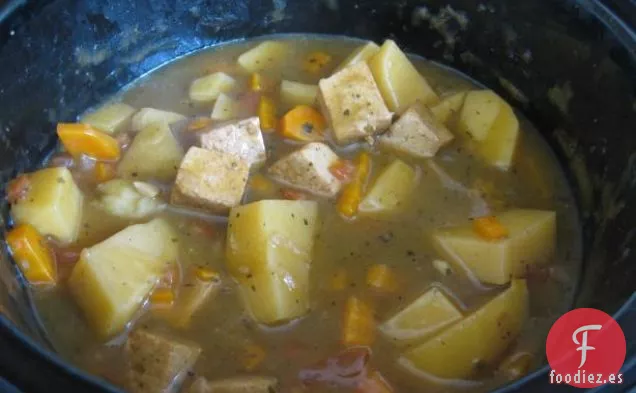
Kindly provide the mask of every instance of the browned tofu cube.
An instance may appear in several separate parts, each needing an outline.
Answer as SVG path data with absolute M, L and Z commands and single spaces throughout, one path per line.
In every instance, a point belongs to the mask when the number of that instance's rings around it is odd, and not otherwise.
M 200 135 L 200 144 L 203 149 L 214 150 L 233 154 L 246 161 L 250 166 L 261 164 L 266 161 L 266 151 L 258 117 L 252 117 L 247 119 L 226 124 L 214 128 Z
M 290 186 L 308 191 L 320 196 L 333 197 L 339 192 L 342 184 L 330 171 L 330 167 L 338 162 L 339 158 L 325 143 L 314 142 L 306 145 L 301 148 L 281 158 L 270 167 L 268 171 L 271 176 L 277 180 Z
M 177 392 L 188 371 L 193 367 L 202 350 L 197 345 L 183 342 L 155 333 L 144 330 L 135 330 L 130 335 L 125 347 L 125 354 L 128 362 L 126 384 L 129 392 L 137 393 Z
M 417 101 L 411 107 L 410 106 L 391 127 L 389 131 L 378 138 L 379 146 L 383 148 L 418 158 L 429 158 L 434 156 L 441 147 L 453 140 L 454 136 L 433 114 L 425 105 Z
M 232 154 L 214 150 L 208 150 L 195 147 L 191 147 L 186 154 L 178 171 L 176 180 L 171 195 L 171 204 L 196 208 L 219 214 L 226 214 L 231 208 L 240 204 L 246 186 L 249 173 L 249 168 L 247 162 Z
M 366 62 L 360 62 L 346 68 L 319 82 L 319 99 L 323 113 L 325 113 L 330 123 L 334 138 L 339 145 L 347 144 L 384 131 L 391 125 L 392 114 L 387 107 L 370 70 Z
M 244 376 L 209 382 L 205 377 L 199 377 L 191 386 L 188 392 L 191 393 L 274 393 L 278 391 L 278 384 L 277 379 L 272 377 L 252 376 Z

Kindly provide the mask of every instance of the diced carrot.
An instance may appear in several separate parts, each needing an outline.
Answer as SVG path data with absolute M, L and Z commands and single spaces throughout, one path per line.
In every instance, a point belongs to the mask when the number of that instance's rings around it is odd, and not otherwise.
M 261 346 L 254 344 L 248 344 L 245 348 L 242 360 L 242 363 L 246 371 L 252 371 L 256 369 L 264 360 L 266 356 L 266 352 Z
M 340 291 L 346 288 L 348 279 L 348 275 L 345 268 L 338 268 L 331 278 L 330 285 L 331 290 L 336 291 Z
M 493 216 L 486 216 L 473 219 L 473 230 L 481 237 L 487 240 L 499 240 L 507 237 L 509 233 L 507 228 L 501 224 L 497 218 Z
M 47 245 L 45 239 L 39 234 L 35 228 L 27 224 L 21 224 L 9 232 L 6 236 L 6 241 L 10 248 L 15 261 L 28 281 L 32 284 L 51 284 L 56 282 L 56 276 L 54 255 Z
M 275 189 L 274 183 L 262 174 L 257 173 L 251 176 L 249 180 L 249 187 L 254 190 L 261 192 L 273 192 Z
M 281 189 L 281 193 L 284 199 L 291 200 L 304 200 L 308 199 L 308 197 L 305 193 L 291 189 L 283 188 L 285 189 Z
M 357 212 L 368 177 L 370 170 L 370 155 L 366 152 L 360 152 L 356 158 L 355 163 L 356 169 L 354 174 L 350 183 L 345 186 L 341 194 L 337 204 L 337 210 L 344 216 L 350 218 L 354 216 Z
M 212 281 L 216 281 L 220 279 L 220 277 L 219 273 L 214 270 L 210 268 L 199 266 L 198 265 L 195 269 L 195 276 L 200 280 L 206 282 Z
M 329 167 L 330 172 L 339 180 L 343 182 L 349 182 L 355 173 L 356 169 L 355 165 L 349 160 L 341 159 Z
M 396 276 L 392 269 L 388 266 L 383 264 L 377 264 L 370 267 L 367 272 L 366 281 L 368 286 L 378 291 L 387 293 L 396 291 L 398 287 Z
M 321 113 L 312 107 L 305 105 L 298 105 L 286 113 L 281 120 L 281 132 L 284 137 L 300 141 L 319 141 L 324 139 L 323 133 L 326 126 L 325 120 Z
M 9 182 L 7 188 L 7 200 L 10 204 L 14 204 L 22 200 L 26 195 L 30 187 L 30 181 L 28 175 L 22 174 Z
M 188 131 L 198 131 L 203 129 L 213 124 L 213 120 L 211 118 L 207 117 L 197 117 L 188 123 L 187 130 Z
M 92 158 L 99 160 L 117 160 L 120 156 L 120 147 L 116 139 L 105 133 L 99 131 L 86 124 L 78 123 L 58 123 L 57 128 L 57 133 L 66 151 L 75 157 L 84 154 Z
M 264 95 L 260 97 L 258 108 L 258 113 L 261 129 L 267 132 L 275 131 L 277 123 L 276 112 L 276 107 L 275 103 L 272 98 Z
M 303 69 L 309 73 L 316 74 L 320 72 L 331 62 L 332 58 L 330 55 L 324 52 L 311 52 L 304 60 L 303 65 Z
M 393 389 L 378 371 L 373 371 L 365 378 L 359 383 L 355 392 L 358 393 L 392 393 Z
M 114 179 L 116 176 L 116 167 L 112 163 L 99 161 L 95 164 L 94 171 L 94 175 L 96 180 L 100 183 L 108 181 Z
M 150 302 L 152 307 L 161 308 L 166 308 L 170 307 L 174 304 L 175 298 L 175 291 L 171 288 L 156 288 L 153 292 L 150 297 Z
M 342 342 L 346 347 L 359 346 L 369 346 L 374 342 L 375 336 L 375 322 L 372 307 L 364 301 L 354 296 L 350 296 L 345 305 L 344 316 L 342 328 Z

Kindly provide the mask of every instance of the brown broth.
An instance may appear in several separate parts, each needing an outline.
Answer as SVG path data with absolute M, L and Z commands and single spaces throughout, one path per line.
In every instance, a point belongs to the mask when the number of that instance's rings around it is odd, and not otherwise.
M 259 327 L 246 316 L 234 283 L 227 273 L 223 274 L 223 288 L 219 296 L 196 313 L 191 328 L 184 331 L 172 330 L 150 311 L 142 314 L 134 324 L 166 330 L 172 334 L 198 343 L 204 349 L 194 369 L 197 374 L 212 379 L 248 374 L 241 365 L 241 355 L 246 344 L 255 343 L 266 349 L 267 357 L 255 373 L 279 377 L 285 392 L 299 384 L 298 373 L 341 351 L 339 342 L 342 307 L 347 296 L 353 294 L 373 300 L 378 320 L 383 321 L 408 304 L 435 283 L 446 288 L 463 310 L 473 310 L 493 296 L 499 290 L 476 285 L 459 272 L 445 277 L 434 269 L 431 262 L 438 257 L 432 247 L 429 235 L 434 228 L 465 223 L 468 218 L 485 213 L 490 204 L 496 213 L 510 207 L 556 210 L 558 219 L 558 250 L 549 275 L 530 279 L 531 316 L 514 348 L 535 353 L 537 365 L 541 363 L 547 329 L 556 318 L 570 307 L 580 261 L 579 225 L 574 201 L 565 178 L 549 148 L 529 122 L 522 120 L 522 138 L 516 166 L 509 173 L 489 168 L 472 156 L 459 140 L 444 149 L 432 160 L 411 160 L 421 173 L 416 197 L 407 211 L 391 222 L 362 219 L 346 221 L 336 212 L 333 201 L 319 199 L 323 224 L 315 245 L 310 279 L 312 306 L 307 316 L 286 326 L 274 329 Z M 246 86 L 247 75 L 237 68 L 236 57 L 255 43 L 251 41 L 212 48 L 175 61 L 143 78 L 116 97 L 137 108 L 148 106 L 178 112 L 188 116 L 209 115 L 212 105 L 193 105 L 187 102 L 187 89 L 191 80 L 212 71 L 222 70 L 233 74 Z M 57 349 L 66 358 L 91 372 L 104 376 L 116 383 L 122 383 L 117 367 L 123 337 L 106 344 L 95 339 L 64 287 L 60 285 L 56 289 L 35 292 L 36 303 L 45 327 Z M 208 266 L 224 273 L 224 251 L 225 226 L 224 219 L 175 209 L 162 213 L 178 230 L 180 249 L 179 262 L 182 270 L 191 264 Z M 389 341 L 379 336 L 372 348 L 371 362 L 393 386 L 395 392 L 451 392 L 463 389 L 458 385 L 432 383 L 404 371 L 396 365 L 397 351 Z M 76 246 L 91 246 L 129 225 L 130 221 L 113 218 L 91 206 L 89 201 L 84 214 L 84 225 Z M 334 68 L 361 41 L 343 38 L 283 37 L 292 47 L 298 60 L 311 51 L 322 50 L 332 55 Z M 419 69 L 440 94 L 478 86 L 462 75 L 419 58 L 413 58 Z M 375 294 L 365 286 L 365 270 L 374 263 L 383 263 L 394 268 L 400 283 L 399 291 L 386 297 Z M 308 75 L 295 63 L 267 75 L 308 83 L 316 83 L 319 76 Z M 268 134 L 269 164 L 296 145 Z M 348 269 L 350 281 L 344 291 L 334 292 L 329 287 L 329 281 L 339 266 Z M 485 391 L 507 381 L 486 369 L 483 380 L 470 391 Z M 373 151 L 373 177 L 392 159 L 390 155 Z M 351 387 L 322 386 L 303 390 L 307 392 L 352 392 Z M 205 220 L 216 229 L 214 236 L 196 230 L 193 220 Z M 278 196 L 247 190 L 246 201 Z M 479 181 L 494 192 L 482 194 L 474 190 Z M 356 149 L 335 150 L 344 157 L 352 157 Z M 81 185 L 90 200 L 93 184 L 85 183 Z

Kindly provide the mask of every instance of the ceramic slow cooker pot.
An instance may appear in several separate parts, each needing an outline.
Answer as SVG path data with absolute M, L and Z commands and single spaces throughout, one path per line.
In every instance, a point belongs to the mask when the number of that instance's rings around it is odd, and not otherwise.
M 614 315 L 622 327 L 628 343 L 623 385 L 604 387 L 604 391 L 628 391 L 636 382 L 636 238 L 636 109 L 636 3 L 632 0 L 494 0 L 481 2 L 472 0 L 202 0 L 182 1 L 66 0 L 48 1 L 0 0 L 0 191 L 15 174 L 37 167 L 57 145 L 53 124 L 60 120 L 69 120 L 140 76 L 177 57 L 218 43 L 266 34 L 294 32 L 344 35 L 380 41 L 389 36 L 409 51 L 460 70 L 493 89 L 518 108 L 537 126 L 558 156 L 575 191 L 583 224 L 584 268 L 573 307 L 595 307 Z M 8 389 L 8 382 L 25 392 L 114 392 L 118 390 L 64 362 L 54 352 L 31 307 L 29 293 L 4 246 L 0 251 L 1 304 L 0 329 L 0 389 Z M 499 391 L 537 392 L 554 390 L 548 383 L 547 365 Z M 1 200 L 0 228 L 9 226 L 6 202 Z

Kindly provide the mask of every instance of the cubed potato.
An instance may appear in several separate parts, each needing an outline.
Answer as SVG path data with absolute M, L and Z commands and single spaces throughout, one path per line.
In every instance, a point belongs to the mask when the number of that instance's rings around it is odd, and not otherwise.
M 491 165 L 507 171 L 513 164 L 518 143 L 519 135 L 519 122 L 513 110 L 507 103 L 503 103 L 500 113 L 496 120 L 487 137 L 484 141 L 479 142 L 475 150 L 481 158 Z
M 528 309 L 528 292 L 525 280 L 514 280 L 509 288 L 473 313 L 422 344 L 403 353 L 399 361 L 404 366 L 410 370 L 445 379 L 469 379 L 482 367 L 493 366 L 519 334 L 527 317 Z
M 454 137 L 452 133 L 440 122 L 435 117 L 425 105 L 418 101 L 403 113 L 397 121 L 393 123 L 389 131 L 378 138 L 379 145 L 383 148 L 392 151 L 417 158 L 429 158 L 435 156 L 439 149 L 452 141 Z
M 471 137 L 475 144 L 474 151 L 489 164 L 505 170 L 509 169 L 513 162 L 519 135 L 519 122 L 511 107 L 502 99 L 493 92 L 488 90 L 474 91 L 467 93 L 459 120 L 459 129 Z
M 387 108 L 374 80 L 368 65 L 364 62 L 360 62 L 333 74 L 330 78 L 321 79 L 319 83 L 319 101 L 323 112 L 329 120 L 334 138 L 338 144 L 347 144 L 384 131 L 390 126 L 392 119 L 392 114 Z
M 357 48 L 348 56 L 344 59 L 340 65 L 336 68 L 335 72 L 339 71 L 347 67 L 355 64 L 361 62 L 367 62 L 368 60 L 379 52 L 380 48 L 376 43 L 370 41 L 363 45 Z
M 127 372 L 126 387 L 130 393 L 177 393 L 187 373 L 195 364 L 201 352 L 201 348 L 193 343 L 185 342 L 143 329 L 138 329 L 131 333 L 125 345 L 125 355 L 128 363 L 126 368 Z
M 188 392 L 191 393 L 274 393 L 278 392 L 278 383 L 277 379 L 272 377 L 252 376 L 242 376 L 209 382 L 206 378 L 200 377 L 192 384 Z
M 130 226 L 101 242 L 82 251 L 79 262 L 75 266 L 68 281 L 69 290 L 95 332 L 102 338 L 107 338 L 123 331 L 126 325 L 138 310 L 162 275 L 176 261 L 178 245 L 172 227 L 163 219 L 155 219 L 145 224 L 139 224 Z
M 207 302 L 211 302 L 217 295 L 221 287 L 221 280 L 219 275 L 214 276 L 202 275 L 197 272 L 200 267 L 194 266 L 187 272 L 182 282 L 177 299 L 173 305 L 167 312 L 165 316 L 166 320 L 175 328 L 188 328 L 194 314 Z
M 113 103 L 100 108 L 83 116 L 80 121 L 83 123 L 88 124 L 101 131 L 106 133 L 113 134 L 120 132 L 128 123 L 133 114 L 135 113 L 136 109 L 129 105 L 122 103 Z
M 434 243 L 439 252 L 450 261 L 467 268 L 482 282 L 493 284 L 505 284 L 515 277 L 524 277 L 529 269 L 549 263 L 552 259 L 556 245 L 556 214 L 550 211 L 514 209 L 503 213 L 497 216 L 498 220 L 508 232 L 508 236 L 499 240 L 488 240 L 481 237 L 475 232 L 471 223 L 453 228 L 440 229 L 434 235 Z
M 436 287 L 432 287 L 409 305 L 378 327 L 394 344 L 400 346 L 413 345 L 423 342 L 435 334 L 462 318 L 462 314 L 440 289 Z
M 453 117 L 453 115 L 460 113 L 460 109 L 461 109 L 464 102 L 466 96 L 466 92 L 460 92 L 451 95 L 442 99 L 439 103 L 431 106 L 430 109 L 433 114 L 437 119 L 440 123 L 447 124 Z
M 402 212 L 410 203 L 413 191 L 417 185 L 418 177 L 416 170 L 409 165 L 400 160 L 396 159 L 383 170 L 377 178 L 359 205 L 359 211 L 360 215 L 378 218 L 390 219 L 395 218 L 396 213 Z
M 268 171 L 272 178 L 293 187 L 308 191 L 317 195 L 329 197 L 334 197 L 339 191 L 343 184 L 330 172 L 330 167 L 338 162 L 339 158 L 325 143 L 314 142 L 310 143 L 280 159 L 271 166 Z
M 219 121 L 235 119 L 239 116 L 240 106 L 238 101 L 223 93 L 221 93 L 216 100 L 211 114 L 211 119 Z
M 155 179 L 165 181 L 170 181 L 175 177 L 180 163 L 184 155 L 183 149 L 172 133 L 169 127 L 166 123 L 159 122 L 148 125 L 136 135 L 133 141 L 120 162 L 118 166 L 118 173 L 120 177 L 128 179 Z
M 289 50 L 287 43 L 272 41 L 264 41 L 246 52 L 239 56 L 238 61 L 239 65 L 246 71 L 252 73 L 272 69 L 277 69 L 285 63 Z
M 131 124 L 132 131 L 140 131 L 156 123 L 164 123 L 168 125 L 187 119 L 185 116 L 175 112 L 168 111 L 151 108 L 142 108 L 132 117 Z
M 247 163 L 235 155 L 215 150 L 207 150 L 196 147 L 191 147 L 186 154 L 179 168 L 176 180 L 171 195 L 171 204 L 201 209 L 216 214 L 226 214 L 231 208 L 240 204 L 246 186 L 249 173 L 249 168 Z
M 372 72 L 387 105 L 390 110 L 399 113 L 403 112 L 416 101 L 418 100 L 427 105 L 435 104 L 439 99 L 436 93 L 430 86 L 426 80 L 417 70 L 407 57 L 392 40 L 386 40 L 381 47 L 378 53 L 371 57 L 368 62 Z
M 206 132 L 200 134 L 199 138 L 200 146 L 205 149 L 223 152 L 235 155 L 245 162 L 250 166 L 256 166 L 266 162 L 266 150 L 260 126 L 260 121 L 258 117 L 252 117 L 247 119 L 217 126 Z
M 318 220 L 318 206 L 316 201 L 264 200 L 234 208 L 230 213 L 226 246 L 227 268 L 240 285 L 240 291 L 247 307 L 254 319 L 262 324 L 275 325 L 301 317 L 309 311 L 309 273 L 315 234 L 317 230 Z
M 223 93 L 227 93 L 237 88 L 238 82 L 231 76 L 223 72 L 216 72 L 197 79 L 192 82 L 189 89 L 189 97 L 191 101 L 198 103 L 207 103 L 215 100 Z
M 287 109 L 289 109 L 299 105 L 315 106 L 317 104 L 318 86 L 316 85 L 305 84 L 293 81 L 283 80 L 280 86 L 280 96 L 283 106 Z
M 464 132 L 477 142 L 486 139 L 496 120 L 502 107 L 503 100 L 491 90 L 481 90 L 477 91 L 467 92 L 460 116 L 458 126 L 460 131 Z
M 93 203 L 101 209 L 114 216 L 131 219 L 138 219 L 146 217 L 161 211 L 165 207 L 165 203 L 158 198 L 159 190 L 156 186 L 142 182 L 134 182 L 122 179 L 114 179 L 97 186 L 98 195 Z
M 43 169 L 26 175 L 28 180 L 27 190 L 23 197 L 11 205 L 11 215 L 16 224 L 30 224 L 42 235 L 49 235 L 64 243 L 69 243 L 77 240 L 83 209 L 83 194 L 75 183 L 69 170 L 64 167 Z

